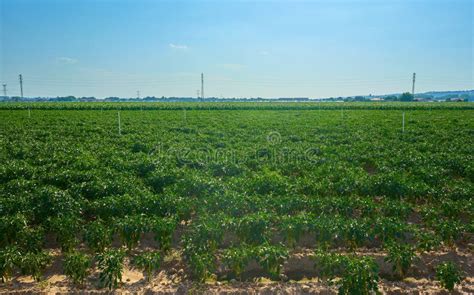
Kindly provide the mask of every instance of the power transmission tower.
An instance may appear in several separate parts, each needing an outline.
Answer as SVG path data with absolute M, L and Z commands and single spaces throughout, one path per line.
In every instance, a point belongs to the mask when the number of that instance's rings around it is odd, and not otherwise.
M 137 98 L 140 99 L 140 91 L 137 91 Z
M 197 90 L 197 98 L 200 99 L 200 90 Z
M 7 87 L 6 89 L 7 84 L 2 84 L 3 88 L 4 98 L 7 98 Z
M 415 91 L 415 87 L 416 73 L 413 73 L 412 88 L 412 95 L 414 99 Z
M 205 74 L 201 73 L 201 98 L 204 99 L 204 75 Z
M 22 100 L 23 98 L 23 81 L 22 74 L 19 74 L 20 90 Z

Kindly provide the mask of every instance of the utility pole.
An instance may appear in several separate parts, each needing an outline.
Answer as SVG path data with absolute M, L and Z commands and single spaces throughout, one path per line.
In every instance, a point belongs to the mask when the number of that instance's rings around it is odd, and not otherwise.
M 204 75 L 205 74 L 201 73 L 201 98 L 204 99 Z
M 412 95 L 414 99 L 415 91 L 415 87 L 416 73 L 413 73 L 412 88 Z
M 7 87 L 6 89 L 7 84 L 2 84 L 3 88 L 3 92 L 5 100 L 7 97 Z
M 22 74 L 19 74 L 19 78 L 20 88 L 21 97 L 23 100 L 23 81 Z

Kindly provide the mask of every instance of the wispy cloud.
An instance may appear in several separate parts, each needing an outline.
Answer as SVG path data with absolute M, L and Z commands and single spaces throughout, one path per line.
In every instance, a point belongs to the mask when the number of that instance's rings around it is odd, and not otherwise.
M 78 63 L 78 60 L 74 58 L 68 57 L 58 57 L 57 59 L 56 57 L 56 62 L 60 64 L 65 64 L 69 65 L 70 64 L 74 64 Z
M 169 46 L 170 48 L 178 50 L 187 50 L 188 48 L 189 47 L 185 45 L 181 45 L 170 43 Z
M 226 69 L 235 70 L 240 70 L 246 67 L 246 65 L 233 63 L 225 63 L 223 64 L 218 64 L 218 66 Z

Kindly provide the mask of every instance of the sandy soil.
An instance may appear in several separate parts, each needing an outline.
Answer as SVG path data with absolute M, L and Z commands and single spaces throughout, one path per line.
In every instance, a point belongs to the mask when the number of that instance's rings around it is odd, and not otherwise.
M 226 279 L 227 270 L 218 264 L 217 276 L 220 280 L 212 280 L 203 284 L 199 284 L 191 280 L 179 252 L 174 251 L 166 257 L 159 272 L 148 282 L 140 271 L 135 270 L 126 265 L 123 274 L 123 281 L 120 288 L 112 292 L 98 287 L 98 271 L 94 268 L 85 285 L 81 287 L 73 286 L 62 273 L 62 256 L 58 250 L 54 250 L 55 259 L 44 275 L 44 280 L 38 283 L 28 276 L 18 276 L 6 284 L 0 284 L 0 294 L 106 294 L 110 293 L 123 294 L 337 294 L 336 287 L 330 286 L 317 278 L 317 269 L 315 270 L 310 250 L 301 249 L 294 252 L 283 267 L 284 276 L 280 282 L 271 281 L 263 277 L 262 270 L 254 263 L 250 263 L 243 275 L 244 281 L 240 282 Z M 448 259 L 457 263 L 466 274 L 466 279 L 456 287 L 454 294 L 474 294 L 474 262 L 470 250 L 452 250 L 421 255 L 409 272 L 408 277 L 401 281 L 393 280 L 390 265 L 383 261 L 383 253 L 367 250 L 363 250 L 357 254 L 373 256 L 379 265 L 381 278 L 379 283 L 380 291 L 384 294 L 450 294 L 442 289 L 434 279 L 434 266 L 440 262 Z
M 124 281 L 120 289 L 110 291 L 103 289 L 98 289 L 92 285 L 87 285 L 82 288 L 78 288 L 69 284 L 64 277 L 56 276 L 49 277 L 46 281 L 36 284 L 32 283 L 31 280 L 25 279 L 22 283 L 14 282 L 7 289 L 1 288 L 0 294 L 118 294 L 337 294 L 336 288 L 327 286 L 324 282 L 316 280 L 305 280 L 284 282 L 272 282 L 260 277 L 254 282 L 210 282 L 203 284 L 199 284 L 188 281 L 174 283 L 171 278 L 158 274 L 151 283 L 147 283 L 142 279 L 136 279 L 142 276 L 127 270 L 124 274 Z M 382 279 L 379 285 L 382 294 L 451 294 L 441 289 L 435 282 L 424 279 L 407 278 L 402 281 L 395 282 Z M 457 286 L 453 294 L 474 294 L 474 277 L 466 279 L 461 285 Z

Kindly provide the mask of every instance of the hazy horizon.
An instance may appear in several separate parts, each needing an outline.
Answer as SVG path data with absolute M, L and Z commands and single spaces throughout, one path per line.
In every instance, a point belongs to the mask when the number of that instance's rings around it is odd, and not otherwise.
M 8 85 L 8 96 L 19 95 L 18 74 L 24 75 L 24 96 L 56 96 L 135 97 L 140 90 L 140 96 L 172 96 L 195 97 L 200 86 L 200 73 L 205 73 L 205 97 L 308 97 L 312 98 L 397 93 L 411 90 L 412 72 L 417 73 L 416 92 L 474 89 L 473 40 L 474 1 L 264 1 L 260 2 L 238 1 L 106 1 L 0 0 L 0 82 Z

